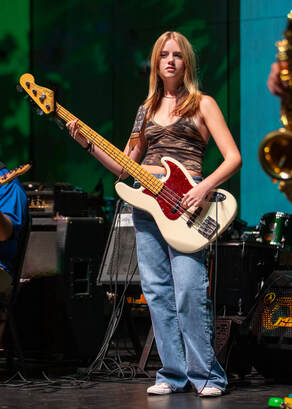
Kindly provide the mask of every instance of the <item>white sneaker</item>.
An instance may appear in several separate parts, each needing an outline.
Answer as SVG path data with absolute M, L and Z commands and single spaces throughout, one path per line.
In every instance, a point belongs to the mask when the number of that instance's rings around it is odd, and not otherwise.
M 204 387 L 198 394 L 199 396 L 204 397 L 210 397 L 221 396 L 223 391 L 218 388 L 214 387 Z
M 173 393 L 170 387 L 170 386 L 165 383 L 160 383 L 162 384 L 156 384 L 152 386 L 151 386 L 147 389 L 147 393 L 150 394 L 156 394 L 160 395 Z

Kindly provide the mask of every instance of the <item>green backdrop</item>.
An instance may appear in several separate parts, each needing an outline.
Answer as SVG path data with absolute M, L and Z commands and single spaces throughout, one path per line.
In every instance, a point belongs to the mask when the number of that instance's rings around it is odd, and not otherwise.
M 6 44 L 5 36 L 11 37 L 16 51 L 7 53 L 7 72 L 1 71 L 1 80 L 4 85 L 6 102 L 1 102 L 2 157 L 12 166 L 29 158 L 33 161 L 32 171 L 22 179 L 32 179 L 51 186 L 56 182 L 69 182 L 89 192 L 93 191 L 98 183 L 103 183 L 106 197 L 114 195 L 114 177 L 76 143 L 65 130 L 61 131 L 55 123 L 46 118 L 30 114 L 28 105 L 14 90 L 20 74 L 30 69 L 38 84 L 55 89 L 58 102 L 120 148 L 124 147 L 132 127 L 138 105 L 144 100 L 148 88 L 146 69 L 152 45 L 158 36 L 166 30 L 178 30 L 189 38 L 197 54 L 199 66 L 199 75 L 202 91 L 216 98 L 238 144 L 240 124 L 240 33 L 239 19 L 240 3 L 236 0 L 207 0 L 203 3 L 189 0 L 149 0 L 138 3 L 134 0 L 116 1 L 103 0 L 95 1 L 91 0 L 51 1 L 50 6 L 37 0 L 12 2 L 4 0 L 7 31 L 3 28 L 2 43 Z M 221 162 L 221 156 L 212 140 L 208 147 L 204 173 L 208 174 Z M 238 173 L 224 187 L 232 191 L 240 202 L 240 178 Z M 17 6 L 19 19 L 15 18 L 15 5 Z

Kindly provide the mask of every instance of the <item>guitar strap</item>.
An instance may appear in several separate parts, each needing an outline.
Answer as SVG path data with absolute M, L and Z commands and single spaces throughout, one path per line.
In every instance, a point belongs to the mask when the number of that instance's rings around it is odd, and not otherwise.
M 133 149 L 136 145 L 139 140 L 140 136 L 145 120 L 148 109 L 143 106 L 145 105 L 140 105 L 138 109 L 133 127 L 130 137 L 129 144 L 131 149 Z
M 132 131 L 130 135 L 129 143 L 128 156 L 130 153 L 130 151 L 132 151 L 138 142 L 140 137 L 141 133 L 145 120 L 148 109 L 149 108 L 146 108 L 142 105 L 140 105 L 137 112 Z M 123 167 L 116 183 L 118 183 L 123 173 L 124 170 Z

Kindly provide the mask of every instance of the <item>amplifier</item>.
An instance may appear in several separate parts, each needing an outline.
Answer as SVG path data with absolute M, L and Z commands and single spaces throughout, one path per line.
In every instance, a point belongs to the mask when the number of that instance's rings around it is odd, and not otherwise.
M 105 246 L 107 237 L 107 225 L 102 217 L 62 217 L 55 219 L 46 217 L 42 218 L 38 217 L 33 217 L 29 240 L 22 270 L 22 278 L 30 278 L 40 276 L 47 276 L 59 274 L 69 274 L 68 271 L 79 272 L 87 270 L 94 271 L 95 280 Z
M 31 230 L 23 264 L 21 276 L 23 278 L 30 278 L 38 276 L 54 275 L 58 273 L 57 262 L 56 242 L 57 232 L 57 221 L 48 217 L 32 217 Z
M 123 284 L 129 282 L 136 285 L 140 285 L 140 277 L 137 264 L 136 245 L 136 241 L 132 215 L 132 207 L 126 203 L 120 200 L 117 202 L 115 214 L 102 261 L 100 267 L 97 282 L 105 284 L 112 284 L 116 283 Z
M 250 317 L 248 322 L 250 330 L 251 344 L 251 354 L 254 367 L 265 377 L 291 381 L 292 371 L 290 363 L 292 356 L 292 271 L 274 271 L 266 281 L 258 297 L 253 313 Z

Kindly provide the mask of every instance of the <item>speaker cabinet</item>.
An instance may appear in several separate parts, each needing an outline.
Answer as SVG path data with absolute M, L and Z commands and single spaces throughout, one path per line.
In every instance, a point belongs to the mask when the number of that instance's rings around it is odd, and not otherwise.
M 270 246 L 255 242 L 235 241 L 218 243 L 217 266 L 216 301 L 217 314 L 222 315 L 232 315 L 246 316 L 249 311 L 255 302 L 255 298 L 261 287 L 263 281 L 274 270 L 275 262 L 275 247 Z M 215 248 L 211 246 L 210 255 L 210 262 L 214 267 Z M 211 271 L 211 282 L 214 275 Z
M 265 377 L 282 379 L 285 378 L 291 381 L 292 377 L 292 369 L 290 364 L 292 356 L 292 271 L 274 271 L 266 281 L 264 286 L 258 298 L 256 306 L 252 315 L 250 324 L 252 343 L 252 355 L 254 367 Z
M 107 239 L 107 227 L 104 223 L 102 218 L 92 217 L 73 217 L 59 219 L 56 224 L 54 233 L 55 237 L 54 246 L 47 248 L 46 258 L 52 257 L 56 266 L 56 275 L 46 275 L 36 274 L 29 280 L 25 281 L 21 288 L 17 305 L 17 319 L 25 357 L 39 357 L 49 359 L 57 358 L 87 361 L 93 359 L 98 351 L 104 335 L 104 291 L 101 286 L 96 285 L 97 275 Z M 35 252 L 43 244 L 35 242 Z
M 132 216 L 132 207 L 126 203 L 121 201 L 117 201 L 116 210 L 103 258 L 101 264 L 98 276 L 98 283 L 107 284 L 112 284 L 116 283 L 123 284 L 130 281 L 133 284 L 140 285 L 140 277 L 137 264 L 136 246 L 136 242 Z
M 90 296 L 96 284 L 97 275 L 105 248 L 107 236 L 107 227 L 104 222 L 103 218 L 97 217 L 71 217 L 58 220 L 57 227 L 57 249 L 58 271 L 63 274 L 70 291 L 69 297 L 84 296 Z
M 57 274 L 57 253 L 56 248 L 57 226 L 57 221 L 48 217 L 32 217 L 31 230 L 28 243 L 21 274 L 22 277 L 27 279 L 38 276 L 44 276 Z

